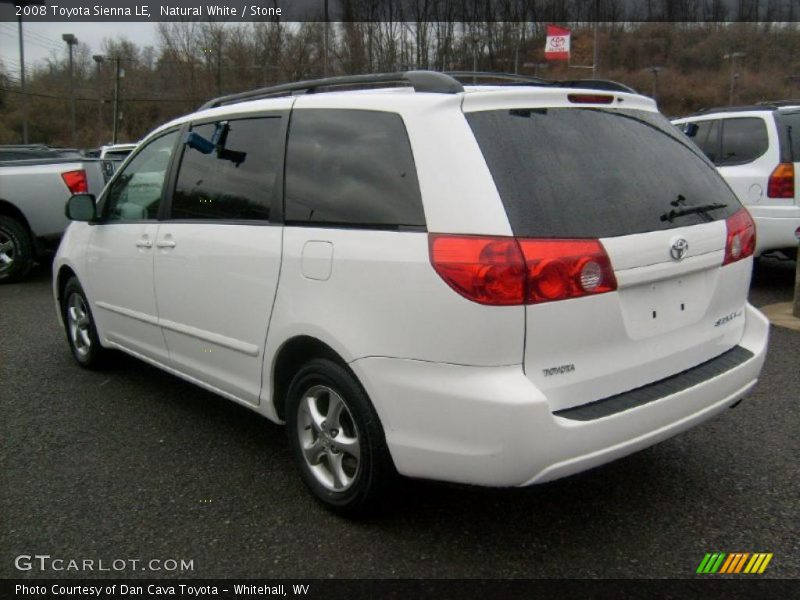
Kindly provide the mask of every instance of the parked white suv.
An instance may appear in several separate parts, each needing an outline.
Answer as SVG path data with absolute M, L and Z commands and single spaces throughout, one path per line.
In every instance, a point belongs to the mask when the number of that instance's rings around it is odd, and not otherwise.
M 650 99 L 608 85 L 602 90 L 543 84 L 465 87 L 442 73 L 411 72 L 304 82 L 227 97 L 158 128 L 139 145 L 98 199 L 77 195 L 67 204 L 72 223 L 54 262 L 54 295 L 74 357 L 84 368 L 98 365 L 110 349 L 122 350 L 287 425 L 290 444 L 303 479 L 319 500 L 337 511 L 355 511 L 370 504 L 394 474 L 487 486 L 524 486 L 569 475 L 637 451 L 691 427 L 738 402 L 755 384 L 767 351 L 768 323 L 747 301 L 754 243 L 753 221 L 704 156 L 658 112 Z M 323 92 L 345 84 L 373 85 L 372 89 Z M 373 88 L 400 80 L 412 86 Z
M 790 104 L 786 106 L 779 104 L 773 105 L 766 104 L 753 106 L 712 109 L 673 122 L 692 139 L 717 167 L 720 173 L 752 215 L 756 225 L 757 235 L 756 255 L 778 249 L 793 258 L 796 254 L 800 232 L 800 192 L 795 184 L 795 174 L 800 162 L 800 106 Z

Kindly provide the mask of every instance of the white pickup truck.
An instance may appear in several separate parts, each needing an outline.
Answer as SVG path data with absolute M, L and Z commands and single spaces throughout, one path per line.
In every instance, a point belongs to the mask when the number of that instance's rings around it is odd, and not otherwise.
M 84 158 L 73 154 L 68 156 L 14 160 L 0 160 L 0 284 L 17 281 L 26 276 L 34 262 L 55 250 L 68 223 L 65 214 L 65 205 L 71 195 L 77 193 L 90 193 L 99 195 L 105 185 L 101 160 Z

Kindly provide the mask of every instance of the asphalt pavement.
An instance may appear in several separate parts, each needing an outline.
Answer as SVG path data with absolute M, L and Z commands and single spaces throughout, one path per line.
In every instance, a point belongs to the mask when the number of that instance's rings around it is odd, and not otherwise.
M 40 266 L 29 281 L 0 288 L 0 577 L 163 576 L 197 577 L 376 578 L 691 577 L 706 552 L 773 552 L 765 577 L 800 578 L 800 468 L 800 332 L 773 327 L 768 358 L 758 387 L 739 407 L 706 424 L 625 459 L 567 479 L 526 489 L 489 490 L 405 480 L 385 512 L 355 523 L 326 513 L 308 495 L 292 465 L 283 430 L 246 409 L 123 355 L 113 369 L 102 372 L 83 371 L 74 364 L 56 318 L 48 269 Z M 193 570 L 184 572 L 126 570 L 103 573 L 15 569 L 15 556 L 37 554 L 70 560 L 193 560 Z M 751 301 L 758 306 L 791 299 L 795 263 L 763 260 L 754 273 Z

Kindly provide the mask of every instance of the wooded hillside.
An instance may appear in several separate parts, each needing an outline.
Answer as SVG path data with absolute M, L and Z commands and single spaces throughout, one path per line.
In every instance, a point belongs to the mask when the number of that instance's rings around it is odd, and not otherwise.
M 210 97 L 276 83 L 330 75 L 414 69 L 505 71 L 558 79 L 590 77 L 591 71 L 556 62 L 546 66 L 543 54 L 545 23 L 453 22 L 445 20 L 430 22 L 334 23 L 329 25 L 327 70 L 325 66 L 325 28 L 322 23 L 249 23 L 231 26 L 192 22 L 158 24 L 158 41 L 155 47 L 140 47 L 134 40 L 108 39 L 100 52 L 108 58 L 97 65 L 89 48 L 79 43 L 75 49 L 75 94 L 77 98 L 77 146 L 90 148 L 111 139 L 115 63 L 110 58 L 119 56 L 125 76 L 120 80 L 120 141 L 137 140 L 158 124 L 193 110 Z M 736 60 L 736 104 L 800 97 L 800 30 L 797 23 L 616 23 L 599 24 L 599 77 L 621 81 L 648 95 L 653 92 L 653 67 L 662 67 L 658 74 L 658 98 L 662 111 L 669 116 L 683 115 L 703 107 L 728 104 L 731 75 L 730 60 L 723 57 L 733 51 L 746 54 Z M 55 51 L 46 65 L 28 70 L 27 97 L 21 97 L 18 76 L 9 74 L 16 55 L 0 65 L 0 143 L 22 142 L 22 101 L 29 105 L 29 141 L 70 146 L 68 62 L 65 43 L 62 52 Z M 561 23 L 573 27 L 573 65 L 592 64 L 593 23 Z

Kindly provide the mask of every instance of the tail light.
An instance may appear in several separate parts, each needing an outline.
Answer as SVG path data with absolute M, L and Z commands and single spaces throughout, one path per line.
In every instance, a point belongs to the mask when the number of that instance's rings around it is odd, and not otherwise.
M 490 305 L 518 305 L 523 303 L 525 290 L 525 266 L 522 253 L 515 238 L 496 237 L 432 235 L 429 239 L 429 249 L 432 266 L 445 282 L 461 295 L 475 302 Z
M 85 169 L 70 171 L 61 173 L 61 176 L 64 182 L 72 194 L 88 193 L 88 187 Z
M 771 173 L 768 181 L 767 196 L 771 198 L 794 198 L 795 193 L 794 188 L 794 165 L 791 163 L 779 163 Z
M 608 256 L 598 240 L 530 240 L 507 237 L 494 237 L 432 234 L 429 240 L 431 264 L 444 281 L 460 294 L 470 300 L 487 305 L 517 305 L 538 303 L 573 298 L 616 290 L 616 282 Z
M 745 258 L 752 255 L 755 249 L 756 235 L 754 223 L 747 210 L 743 208 L 737 212 L 726 220 L 727 236 L 723 266 Z
M 574 298 L 616 290 L 617 286 L 615 276 L 608 257 L 599 240 L 520 240 L 519 243 L 525 258 L 528 278 L 527 303 L 536 303 Z

